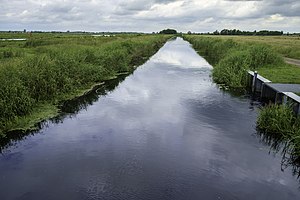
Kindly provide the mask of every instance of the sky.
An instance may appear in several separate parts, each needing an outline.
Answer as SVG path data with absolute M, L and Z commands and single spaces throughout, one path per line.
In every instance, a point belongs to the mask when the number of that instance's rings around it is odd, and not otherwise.
M 180 32 L 212 32 L 216 30 L 229 29 L 236 29 L 252 31 L 257 30 L 277 30 L 287 32 L 300 32 L 300 0 L 0 0 L 0 30 L 21 30 L 25 29 L 29 31 L 37 30 L 48 31 L 94 31 L 98 32 L 107 31 L 157 32 L 166 28 L 173 28 Z

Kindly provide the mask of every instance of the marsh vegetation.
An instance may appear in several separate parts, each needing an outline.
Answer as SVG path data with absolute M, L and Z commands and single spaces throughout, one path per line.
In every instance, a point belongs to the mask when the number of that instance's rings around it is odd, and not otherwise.
M 273 105 L 271 104 L 261 109 L 257 122 L 257 125 L 260 131 L 266 134 L 268 134 L 287 142 L 286 146 L 289 152 L 293 156 L 300 156 L 300 117 L 296 116 L 290 107 L 285 105 Z
M 105 80 L 115 78 L 118 74 L 122 74 L 134 71 L 136 65 L 142 64 L 162 46 L 170 36 L 159 35 L 155 36 L 147 35 L 121 35 L 114 37 L 93 37 L 89 35 L 53 34 L 34 34 L 29 36 L 25 34 L 27 41 L 1 41 L 0 60 L 0 92 L 1 96 L 0 107 L 0 136 L 5 138 L 5 133 L 13 129 L 18 129 L 29 128 L 42 119 L 56 115 L 58 111 L 57 106 L 62 101 L 81 94 L 95 84 L 100 83 Z M 9 38 L 21 37 L 11 34 Z
M 284 65 L 284 72 L 288 73 L 292 71 L 294 68 L 284 63 L 281 56 L 269 46 L 262 44 L 252 43 L 254 44 L 245 44 L 239 43 L 231 39 L 222 39 L 213 37 L 197 36 L 185 36 L 186 39 L 191 42 L 200 55 L 204 56 L 214 67 L 212 74 L 214 81 L 219 84 L 224 84 L 232 88 L 244 88 L 246 85 L 246 70 L 256 70 L 263 73 L 269 74 L 268 71 L 279 69 Z M 300 73 L 293 78 L 280 75 L 276 79 L 284 79 L 285 82 L 293 82 L 295 83 L 300 82 Z M 268 75 L 265 77 L 269 78 Z

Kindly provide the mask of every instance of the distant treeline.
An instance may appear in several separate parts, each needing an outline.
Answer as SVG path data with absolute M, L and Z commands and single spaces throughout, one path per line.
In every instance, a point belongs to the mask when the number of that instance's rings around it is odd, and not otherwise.
M 292 36 L 300 36 L 300 33 L 288 33 L 290 32 L 285 33 L 282 31 L 275 31 L 265 30 L 255 31 L 257 30 L 251 31 L 242 31 L 238 29 L 224 29 L 220 31 L 217 30 L 213 32 L 209 32 L 199 33 L 188 31 L 187 34 L 190 35 L 236 35 L 255 36 L 279 36 L 283 35 Z
M 266 30 L 256 31 L 243 31 L 236 29 L 224 29 L 220 31 L 217 30 L 211 33 L 207 33 L 205 34 L 214 35 L 250 35 L 267 36 L 276 36 L 285 34 L 282 32 L 284 31 L 272 31 Z
M 223 30 L 219 32 L 217 29 L 215 32 L 212 33 L 215 35 L 283 35 L 283 31 L 276 31 L 262 30 L 257 32 L 256 30 L 252 32 L 253 31 L 243 31 L 236 29 L 231 29 L 233 30 L 227 29 L 223 29 Z

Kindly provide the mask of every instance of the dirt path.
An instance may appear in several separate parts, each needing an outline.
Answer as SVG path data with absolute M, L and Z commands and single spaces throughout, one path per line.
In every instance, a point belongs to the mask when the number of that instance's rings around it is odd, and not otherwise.
M 284 57 L 284 59 L 286 63 L 295 65 L 299 67 L 300 67 L 300 60 L 290 58 Z

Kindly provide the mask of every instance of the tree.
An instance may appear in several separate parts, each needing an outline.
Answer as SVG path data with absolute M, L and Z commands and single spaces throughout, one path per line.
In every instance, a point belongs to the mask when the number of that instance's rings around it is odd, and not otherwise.
M 217 30 L 212 33 L 215 35 L 219 35 L 219 31 Z
M 159 32 L 161 34 L 177 34 L 177 31 L 173 29 L 165 29 Z

